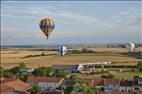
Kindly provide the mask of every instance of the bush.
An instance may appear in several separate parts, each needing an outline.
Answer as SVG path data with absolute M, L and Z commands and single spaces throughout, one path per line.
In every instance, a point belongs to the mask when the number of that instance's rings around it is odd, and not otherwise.
M 105 75 L 101 75 L 101 78 L 111 79 L 115 77 L 113 76 L 115 75 L 109 74 Z
M 13 73 L 8 71 L 4 71 L 2 75 L 3 75 L 3 77 L 7 78 L 11 78 L 15 75 Z
M 30 74 L 29 74 L 18 74 L 17 77 L 18 78 L 23 81 L 26 82 L 30 75 L 31 76 Z
M 41 88 L 38 86 L 35 85 L 31 87 L 33 88 L 30 89 L 30 94 L 36 94 L 41 91 Z
M 142 72 L 142 61 L 139 61 L 137 65 L 137 68 L 139 72 Z

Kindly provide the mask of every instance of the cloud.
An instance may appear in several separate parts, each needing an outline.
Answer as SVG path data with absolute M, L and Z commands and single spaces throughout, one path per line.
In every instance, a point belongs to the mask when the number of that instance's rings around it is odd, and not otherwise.
M 2 6 L 2 12 L 1 16 L 6 18 L 8 17 L 9 18 L 18 19 L 18 21 L 23 21 L 27 20 L 32 21 L 39 20 L 44 17 L 53 17 L 56 21 L 58 25 L 57 27 L 57 31 L 58 30 L 63 32 L 56 32 L 56 27 L 55 29 L 55 32 L 52 33 L 52 38 L 61 39 L 78 39 L 83 40 L 87 39 L 94 40 L 100 40 L 98 39 L 105 40 L 110 39 L 123 40 L 132 39 L 130 40 L 136 39 L 138 40 L 140 37 L 141 28 L 141 24 L 142 18 L 138 12 L 134 13 L 136 12 L 133 13 L 130 11 L 125 10 L 121 11 L 119 11 L 119 14 L 113 15 L 109 17 L 105 17 L 105 19 L 98 16 L 91 16 L 87 14 L 82 14 L 78 12 L 76 12 L 72 10 L 67 9 L 61 10 L 56 8 L 58 7 L 37 5 L 26 6 L 26 5 L 23 7 L 12 6 L 8 6 L 6 7 Z M 36 30 L 38 27 L 35 30 L 35 26 L 34 29 L 30 27 L 30 28 L 26 29 L 27 33 L 23 30 L 16 28 L 17 27 L 13 28 L 7 27 L 8 28 L 3 28 L 5 29 L 1 31 L 5 31 L 4 36 L 5 37 L 20 39 L 22 39 L 21 40 L 25 38 L 29 39 L 29 38 L 33 39 L 37 39 L 41 40 L 45 38 L 44 34 L 40 31 L 40 32 Z M 81 33 L 81 35 L 80 36 L 80 32 L 84 32 L 88 29 L 87 33 Z M 69 27 L 64 27 L 64 26 L 68 26 Z M 6 20 L 5 20 L 5 21 L 9 22 Z
M 64 18 L 65 19 L 72 20 L 72 21 L 81 23 L 86 24 L 96 24 L 100 21 L 97 21 L 96 17 L 92 17 L 90 16 L 84 15 L 77 13 L 72 12 L 68 10 L 57 10 L 59 9 L 53 10 L 51 9 L 52 7 L 51 8 L 45 7 L 42 6 L 42 7 L 33 6 L 25 7 L 25 9 L 21 8 L 13 7 L 8 6 L 10 7 L 3 8 L 5 7 L 2 7 L 2 15 L 0 16 L 4 17 L 17 18 L 19 18 L 24 19 L 36 17 L 52 16 L 53 17 L 58 19 L 56 20 L 60 19 L 59 20 Z

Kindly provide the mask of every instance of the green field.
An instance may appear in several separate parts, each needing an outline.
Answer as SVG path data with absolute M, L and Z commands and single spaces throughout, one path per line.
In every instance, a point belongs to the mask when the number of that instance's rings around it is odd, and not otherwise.
M 139 76 L 142 77 L 142 72 L 118 72 L 116 73 L 111 73 L 113 76 L 114 74 L 114 78 L 119 79 L 131 79 L 135 76 Z M 104 75 L 109 74 L 110 74 L 110 73 L 101 73 L 97 74 L 99 73 L 95 74 L 96 73 L 92 74 L 73 74 L 80 78 L 85 78 L 90 79 L 95 78 L 99 78 L 102 76 L 100 75 L 106 74 Z

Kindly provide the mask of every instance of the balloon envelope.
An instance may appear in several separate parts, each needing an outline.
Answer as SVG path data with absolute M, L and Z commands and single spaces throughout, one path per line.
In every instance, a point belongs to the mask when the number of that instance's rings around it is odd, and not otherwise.
M 129 48 L 130 46 L 130 51 L 132 52 L 135 47 L 135 44 L 133 43 L 128 43 Z
M 47 38 L 48 40 L 48 38 L 52 32 L 54 30 L 55 26 L 53 19 L 47 18 L 43 19 L 42 19 L 39 24 L 40 28 Z
M 59 48 L 59 52 L 61 56 L 64 56 L 66 54 L 67 48 L 64 46 L 60 46 Z

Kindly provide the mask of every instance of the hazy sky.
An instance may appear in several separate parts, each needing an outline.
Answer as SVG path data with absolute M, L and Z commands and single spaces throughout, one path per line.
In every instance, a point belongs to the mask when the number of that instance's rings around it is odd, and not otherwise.
M 1 11 L 1 41 L 2 45 L 17 45 L 28 44 L 26 45 L 33 44 L 39 45 L 42 44 L 46 44 L 77 43 L 75 44 L 84 43 L 124 43 L 131 42 L 140 43 L 142 40 L 141 41 L 142 33 L 142 2 L 140 1 L 105 1 L 107 2 L 101 1 L 65 1 L 58 1 L 60 2 L 54 1 L 4 1 L 2 2 Z M 48 17 L 53 18 L 55 21 L 56 25 L 54 31 L 51 35 L 47 41 L 46 38 L 39 28 L 39 22 L 42 18 L 46 18 Z

